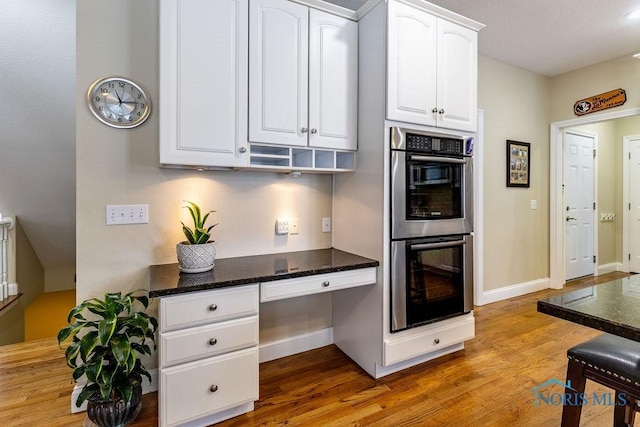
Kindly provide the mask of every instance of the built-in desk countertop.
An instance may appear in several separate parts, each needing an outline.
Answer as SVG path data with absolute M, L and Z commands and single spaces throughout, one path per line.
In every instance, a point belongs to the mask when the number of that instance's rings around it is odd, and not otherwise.
M 631 276 L 565 293 L 543 300 L 538 301 L 537 311 L 619 336 L 640 342 L 640 275 Z
M 202 273 L 181 273 L 178 268 L 178 263 L 170 264 L 154 265 L 150 267 L 150 297 L 159 297 L 248 284 L 252 284 L 304 277 L 328 273 L 341 272 L 379 266 L 378 261 L 335 249 L 331 248 L 272 254 L 220 259 L 216 259 L 213 270 Z

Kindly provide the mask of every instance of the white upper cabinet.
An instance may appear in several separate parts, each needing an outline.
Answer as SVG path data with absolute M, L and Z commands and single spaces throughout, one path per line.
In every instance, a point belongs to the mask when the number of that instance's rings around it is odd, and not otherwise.
M 252 0 L 250 8 L 250 62 L 249 83 L 251 94 L 249 116 L 250 123 L 249 138 L 251 142 L 261 142 L 303 146 L 307 146 L 308 66 L 308 7 L 282 0 Z
M 252 0 L 250 7 L 250 60 L 249 83 L 251 95 L 249 106 L 249 138 L 250 142 L 297 146 L 305 146 L 356 150 L 357 105 L 357 23 L 323 12 L 283 0 Z
M 391 0 L 388 7 L 388 65 L 387 88 L 387 119 L 430 126 L 436 126 L 467 131 L 476 131 L 477 124 L 477 32 L 433 15 L 410 2 Z
M 190 165 L 197 166 L 242 167 L 248 164 L 247 110 L 248 94 L 248 0 L 160 0 L 160 95 L 159 104 L 160 126 L 160 163 L 167 165 Z
M 357 130 L 358 30 L 358 23 L 323 12 L 310 9 L 309 57 L 309 145 L 314 147 L 357 150 Z

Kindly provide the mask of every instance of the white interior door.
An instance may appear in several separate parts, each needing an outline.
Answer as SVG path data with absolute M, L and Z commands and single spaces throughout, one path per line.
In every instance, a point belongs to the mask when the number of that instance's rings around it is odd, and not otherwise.
M 564 190 L 565 214 L 565 280 L 594 274 L 594 269 L 594 162 L 594 136 L 577 133 L 567 130 L 564 135 Z
M 640 273 L 640 185 L 636 184 L 640 181 L 640 136 L 629 139 L 629 171 L 628 178 L 626 183 L 628 191 L 629 202 L 628 206 L 629 210 L 628 222 L 629 232 L 628 236 L 629 262 L 629 270 L 632 272 Z

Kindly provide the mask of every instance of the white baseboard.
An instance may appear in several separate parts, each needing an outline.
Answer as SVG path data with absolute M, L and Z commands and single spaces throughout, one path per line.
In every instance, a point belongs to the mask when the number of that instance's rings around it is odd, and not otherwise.
M 476 300 L 476 305 L 480 306 L 491 303 L 503 300 L 528 294 L 549 288 L 550 280 L 549 278 L 545 278 L 536 280 L 487 291 L 483 292 Z
M 613 272 L 624 271 L 624 267 L 622 263 L 614 263 L 616 262 L 597 266 L 597 270 L 596 275 L 601 275 L 611 273 Z
M 158 368 L 150 369 L 148 371 L 152 379 L 151 384 L 146 377 L 143 377 L 142 389 L 143 395 L 152 392 L 157 391 L 158 387 Z M 81 407 L 77 407 L 75 404 L 76 400 L 82 389 L 84 384 L 76 384 L 72 392 L 71 397 L 71 413 L 76 413 L 86 411 L 87 402 L 85 401 Z
M 283 357 L 333 344 L 333 328 L 329 327 L 321 330 L 294 336 L 284 339 L 267 343 L 261 343 L 259 346 L 259 362 L 261 363 L 277 359 Z

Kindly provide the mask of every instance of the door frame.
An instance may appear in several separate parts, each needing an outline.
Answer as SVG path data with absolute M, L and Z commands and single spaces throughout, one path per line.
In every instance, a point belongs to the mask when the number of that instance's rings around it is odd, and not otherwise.
M 561 142 L 563 149 L 563 156 L 566 148 L 565 146 L 564 135 L 567 133 L 593 139 L 593 150 L 598 150 L 598 134 L 591 131 L 587 131 L 571 127 L 565 127 L 562 134 L 563 138 Z M 591 235 L 593 248 L 593 254 L 598 260 L 598 233 L 597 210 L 593 209 L 592 212 L 592 231 Z M 593 157 L 592 171 L 593 175 L 592 192 L 593 202 L 597 203 L 598 197 L 598 163 L 595 157 Z M 567 262 L 565 250 L 567 248 L 563 246 L 563 260 L 565 267 Z M 597 269 L 595 265 L 593 267 L 593 275 L 597 277 Z M 563 194 L 561 207 L 565 205 L 564 192 Z M 563 174 L 565 166 L 563 157 Z
M 549 287 L 553 289 L 562 289 L 565 283 L 564 250 L 564 217 L 562 208 L 564 199 L 562 189 L 562 177 L 564 161 L 563 131 L 567 128 L 636 115 L 640 115 L 640 107 L 624 110 L 619 110 L 580 117 L 573 119 L 551 123 L 550 128 L 550 157 L 549 178 L 550 191 L 549 195 L 550 201 L 549 217 L 550 267 L 550 280 Z
M 622 162 L 623 166 L 622 183 L 622 196 L 623 200 L 622 205 L 623 210 L 622 241 L 622 265 L 623 271 L 628 272 L 630 271 L 629 249 L 629 210 L 624 208 L 630 203 L 629 197 L 629 162 L 627 161 L 629 157 L 630 149 L 629 145 L 631 140 L 635 140 L 640 139 L 640 134 L 636 135 L 627 135 L 623 136 L 623 141 Z

